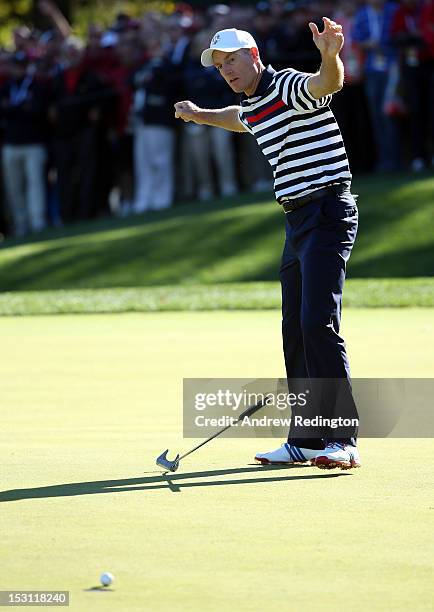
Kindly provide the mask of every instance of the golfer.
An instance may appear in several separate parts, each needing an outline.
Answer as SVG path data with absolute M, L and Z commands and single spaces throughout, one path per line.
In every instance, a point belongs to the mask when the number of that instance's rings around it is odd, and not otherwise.
M 321 34 L 314 23 L 309 24 L 314 42 L 321 54 L 321 67 L 317 74 L 302 73 L 290 68 L 276 72 L 271 66 L 266 67 L 262 64 L 255 41 L 249 33 L 235 29 L 226 29 L 215 33 L 209 48 L 203 51 L 201 61 L 204 66 L 214 66 L 233 91 L 243 95 L 240 105 L 212 110 L 202 109 L 189 100 L 175 103 L 175 116 L 185 121 L 214 126 L 237 132 L 248 132 L 253 135 L 273 169 L 275 197 L 285 216 L 286 237 L 280 273 L 282 289 L 282 325 L 284 356 L 288 379 L 321 379 L 327 381 L 323 416 L 341 416 L 331 404 L 341 393 L 343 380 L 346 415 L 358 416 L 351 393 L 349 364 L 344 341 L 339 334 L 343 288 L 347 263 L 356 237 L 358 218 L 356 202 L 350 192 L 351 174 L 340 130 L 329 107 L 332 94 L 343 88 L 344 70 L 339 54 L 344 43 L 342 27 L 324 16 L 324 28 Z M 255 459 L 262 463 L 299 463 L 310 461 L 319 467 L 348 469 L 361 466 L 356 444 L 357 427 L 329 431 L 330 437 L 308 427 L 292 425 L 287 442 L 275 451 L 257 454 Z

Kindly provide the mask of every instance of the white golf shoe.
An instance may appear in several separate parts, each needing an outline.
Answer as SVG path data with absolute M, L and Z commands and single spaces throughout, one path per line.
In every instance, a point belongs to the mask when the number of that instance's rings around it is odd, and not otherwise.
M 317 451 L 317 455 L 314 464 L 321 469 L 331 469 L 338 468 L 345 470 L 361 467 L 361 462 L 359 453 L 357 447 L 336 442 L 330 442 L 323 451 Z
M 314 460 L 319 452 L 323 452 L 317 450 L 302 448 L 284 442 L 281 447 L 273 451 L 266 453 L 258 453 L 254 456 L 256 461 L 262 464 L 300 464 L 309 462 Z

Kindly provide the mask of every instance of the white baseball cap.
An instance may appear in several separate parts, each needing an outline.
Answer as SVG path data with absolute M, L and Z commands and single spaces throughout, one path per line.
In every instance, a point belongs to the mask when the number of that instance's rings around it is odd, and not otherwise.
M 235 29 L 235 28 L 218 31 L 211 40 L 210 47 L 202 52 L 201 57 L 201 62 L 203 66 L 208 67 L 213 66 L 212 54 L 215 50 L 227 52 L 232 52 L 244 48 L 248 49 L 257 48 L 257 44 L 251 34 L 245 31 Z

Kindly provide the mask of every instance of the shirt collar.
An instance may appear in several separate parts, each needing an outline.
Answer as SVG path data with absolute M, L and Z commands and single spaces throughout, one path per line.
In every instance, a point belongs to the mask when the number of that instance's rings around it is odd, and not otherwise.
M 253 95 L 251 96 L 243 95 L 244 99 L 260 97 L 263 96 L 271 83 L 276 72 L 270 64 L 262 71 L 261 78 Z

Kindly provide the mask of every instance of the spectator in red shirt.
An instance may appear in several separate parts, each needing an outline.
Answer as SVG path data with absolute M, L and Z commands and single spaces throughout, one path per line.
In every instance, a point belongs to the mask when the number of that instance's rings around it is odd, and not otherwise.
M 114 106 L 108 133 L 111 158 L 106 160 L 111 169 L 109 175 L 111 182 L 108 187 L 112 209 L 118 214 L 125 215 L 131 212 L 134 196 L 133 159 L 133 130 L 131 117 L 133 104 L 133 88 L 132 79 L 135 72 L 145 56 L 139 33 L 134 22 L 132 27 L 128 26 L 119 32 L 110 32 L 102 37 L 101 45 L 109 45 L 112 56 L 112 62 L 101 72 L 115 94 Z
M 64 68 L 53 81 L 53 91 L 54 103 L 50 113 L 53 126 L 55 160 L 58 177 L 58 188 L 62 220 L 66 222 L 90 218 L 96 215 L 101 207 L 98 178 L 103 170 L 100 166 L 103 162 L 101 142 L 103 123 L 102 119 L 105 107 L 112 101 L 113 94 L 107 86 L 84 62 L 84 49 L 78 40 L 69 40 L 65 43 L 62 57 Z

